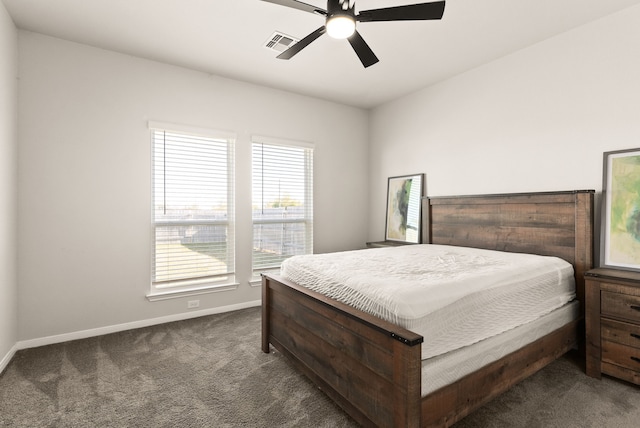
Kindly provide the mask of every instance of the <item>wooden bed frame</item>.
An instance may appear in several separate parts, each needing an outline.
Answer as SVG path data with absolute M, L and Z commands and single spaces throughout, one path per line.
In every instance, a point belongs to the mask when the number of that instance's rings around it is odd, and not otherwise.
M 425 397 L 421 397 L 421 350 L 422 336 L 319 294 L 275 275 L 264 275 L 263 279 L 262 322 L 262 350 L 268 354 L 271 345 L 288 357 L 292 363 L 359 423 L 364 426 L 395 427 L 449 426 L 564 354 L 583 338 L 583 321 L 577 320 Z M 592 267 L 593 247 L 593 191 L 535 193 L 424 198 L 422 203 L 423 227 L 423 242 L 557 256 L 569 261 L 575 268 L 577 292 L 584 314 L 584 272 Z

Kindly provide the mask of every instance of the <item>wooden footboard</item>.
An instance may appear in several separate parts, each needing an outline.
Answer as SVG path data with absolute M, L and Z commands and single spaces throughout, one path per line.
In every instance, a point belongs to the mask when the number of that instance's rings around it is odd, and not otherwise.
M 364 426 L 395 427 L 420 427 L 421 382 L 420 378 L 422 337 L 405 329 L 384 321 L 276 276 L 263 276 L 262 350 L 269 353 L 271 343 L 277 350 L 290 357 L 290 361 L 309 377 L 328 395 L 358 422 Z

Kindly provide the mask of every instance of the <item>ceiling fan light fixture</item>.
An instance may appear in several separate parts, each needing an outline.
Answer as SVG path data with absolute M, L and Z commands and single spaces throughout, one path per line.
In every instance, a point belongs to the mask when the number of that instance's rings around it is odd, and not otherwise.
M 345 39 L 351 37 L 355 31 L 356 26 L 356 22 L 353 16 L 347 15 L 339 14 L 335 14 L 328 17 L 326 23 L 326 29 L 329 36 L 336 39 Z

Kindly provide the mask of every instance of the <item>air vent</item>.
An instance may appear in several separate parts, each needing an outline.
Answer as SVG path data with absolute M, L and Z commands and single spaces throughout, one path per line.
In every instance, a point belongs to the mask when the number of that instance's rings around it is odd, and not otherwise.
M 279 53 L 283 52 L 294 44 L 300 40 L 276 31 L 267 41 L 264 46 L 268 49 L 273 50 Z

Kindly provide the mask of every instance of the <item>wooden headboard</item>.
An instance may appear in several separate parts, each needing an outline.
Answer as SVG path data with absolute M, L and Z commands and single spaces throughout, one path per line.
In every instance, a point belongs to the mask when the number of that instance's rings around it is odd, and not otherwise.
M 582 190 L 577 191 L 434 197 L 425 197 L 422 201 L 422 243 L 453 245 L 513 252 L 527 253 L 560 257 L 574 266 L 578 299 L 584 303 L 584 272 L 593 267 L 594 190 Z

